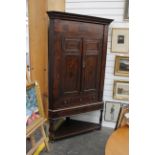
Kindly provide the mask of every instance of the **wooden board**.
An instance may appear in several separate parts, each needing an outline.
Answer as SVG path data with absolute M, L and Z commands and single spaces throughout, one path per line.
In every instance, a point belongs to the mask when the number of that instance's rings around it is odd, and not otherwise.
M 107 144 L 106 143 L 105 155 L 129 155 L 129 128 L 128 126 L 124 126 L 124 127 L 118 129 L 114 132 L 112 134 L 109 138 Z
M 65 0 L 56 0 L 58 1 L 52 0 L 28 0 L 28 12 L 29 32 L 29 40 L 30 64 L 30 68 L 31 80 L 37 80 L 39 84 L 40 85 L 44 108 L 46 117 L 48 118 L 48 99 L 47 95 L 43 95 L 48 93 L 48 80 L 47 73 L 48 69 L 47 65 L 48 61 L 47 55 L 48 43 L 48 23 L 47 10 L 59 10 L 64 11 L 65 9 Z
M 47 1 L 45 0 L 29 0 L 28 5 L 28 10 L 29 28 L 29 38 L 30 56 L 30 64 L 31 80 L 37 80 L 40 86 L 42 94 L 45 90 L 45 70 L 46 72 L 45 63 L 45 57 L 47 54 L 47 42 L 48 38 L 47 33 L 48 32 L 47 28 L 48 22 L 48 18 L 46 13 L 47 7 Z
M 56 11 L 65 11 L 65 0 L 48 0 L 48 11 L 53 11 L 51 10 Z

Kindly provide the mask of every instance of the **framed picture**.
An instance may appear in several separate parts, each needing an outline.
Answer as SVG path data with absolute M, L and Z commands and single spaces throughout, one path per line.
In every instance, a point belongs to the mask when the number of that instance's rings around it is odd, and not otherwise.
M 129 74 L 129 57 L 127 56 L 116 56 L 115 59 L 115 67 L 114 74 L 118 76 L 128 76 Z
M 125 125 L 127 123 L 129 122 L 126 122 L 125 118 L 124 120 L 124 116 L 127 112 L 129 115 L 129 104 L 125 104 L 125 106 L 123 103 L 122 105 L 119 112 L 118 118 L 116 123 L 115 130 L 123 125 Z
M 129 0 L 126 0 L 125 5 L 124 16 L 124 20 L 128 20 L 129 18 Z
M 105 109 L 104 120 L 107 121 L 113 122 L 117 122 L 118 116 L 120 111 L 121 105 L 121 103 L 109 101 L 106 101 L 105 104 Z
M 111 51 L 114 52 L 124 53 L 128 53 L 129 49 L 129 32 L 128 28 L 113 28 L 112 31 L 112 44 Z
M 26 89 L 26 125 L 27 127 L 31 125 L 36 124 L 34 123 L 38 121 L 36 120 L 38 120 L 42 117 L 44 117 L 43 107 L 41 98 L 39 86 L 37 82 L 35 82 L 27 84 Z
M 113 96 L 113 98 L 119 100 L 123 100 L 128 101 L 129 99 L 129 82 L 127 81 L 116 81 L 118 80 L 114 81 Z

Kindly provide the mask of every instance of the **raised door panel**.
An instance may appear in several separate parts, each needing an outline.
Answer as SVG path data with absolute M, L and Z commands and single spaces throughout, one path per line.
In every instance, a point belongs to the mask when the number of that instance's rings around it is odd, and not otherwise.
M 62 91 L 63 95 L 72 94 L 78 94 L 80 91 L 80 83 L 81 65 L 81 56 L 82 40 L 81 38 L 77 38 L 65 37 L 62 41 L 63 52 L 63 56 L 62 61 L 63 61 L 62 66 Z
M 83 44 L 83 75 L 82 90 L 85 92 L 97 92 L 98 90 L 99 80 L 99 76 L 101 61 L 101 39 L 84 39 Z

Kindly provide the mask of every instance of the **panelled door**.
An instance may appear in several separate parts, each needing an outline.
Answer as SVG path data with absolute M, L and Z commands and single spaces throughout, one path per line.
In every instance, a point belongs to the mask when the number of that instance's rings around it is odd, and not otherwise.
M 96 92 L 97 94 L 99 82 L 99 77 L 101 62 L 101 40 L 99 39 L 85 39 L 84 37 L 83 42 L 83 56 L 82 69 L 83 67 L 82 76 L 82 91 L 85 92 Z
M 62 76 L 63 82 L 62 80 L 63 89 L 62 87 L 64 95 L 68 95 L 79 94 L 80 92 L 81 74 L 81 70 L 82 46 L 82 39 L 80 38 L 68 37 L 64 37 L 62 40 L 62 46 L 63 50 L 62 57 Z
M 55 99 L 53 106 L 54 109 L 57 109 L 67 107 L 82 105 L 86 104 L 90 104 L 98 101 L 98 90 L 100 79 L 100 75 L 99 75 L 101 67 L 101 53 L 102 39 L 95 39 L 97 38 L 90 39 L 82 37 L 78 37 L 67 35 L 61 37 L 61 48 L 61 54 L 60 53 L 58 54 L 59 50 L 57 51 L 57 55 L 61 55 L 60 61 L 59 63 L 57 60 L 57 66 L 59 65 L 58 69 L 61 76 L 61 78 L 54 81 L 54 85 L 58 85 L 59 95 L 59 97 Z
M 62 73 L 63 79 L 63 93 L 64 95 L 75 94 L 79 94 L 85 92 L 96 92 L 98 91 L 99 79 L 99 75 L 101 60 L 101 40 L 99 39 L 90 39 L 82 38 L 66 37 L 62 39 L 63 57 L 63 61 L 62 65 L 63 71 L 62 69 L 63 75 Z

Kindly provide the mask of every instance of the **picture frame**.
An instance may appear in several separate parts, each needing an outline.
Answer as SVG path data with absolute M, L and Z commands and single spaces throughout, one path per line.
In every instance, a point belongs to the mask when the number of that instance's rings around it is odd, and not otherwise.
M 112 40 L 111 51 L 113 52 L 124 53 L 128 53 L 129 49 L 129 29 L 127 28 L 113 28 L 112 31 Z
M 124 20 L 129 20 L 129 0 L 126 0 L 125 3 L 124 16 Z
M 129 81 L 122 81 L 116 80 L 114 81 L 113 92 L 113 99 L 120 100 L 128 101 L 129 99 Z
M 43 104 L 42 103 L 40 90 L 39 86 L 37 82 L 31 82 L 26 85 L 26 127 L 29 128 L 32 126 L 36 126 L 34 125 L 37 124 L 40 119 L 44 118 Z
M 106 101 L 105 103 L 105 107 L 104 120 L 108 122 L 117 122 L 120 111 L 122 104 L 122 103 L 110 101 Z
M 127 56 L 116 56 L 115 59 L 115 64 L 114 75 L 119 76 L 129 76 L 129 57 Z
M 119 112 L 118 118 L 116 123 L 115 127 L 114 131 L 115 130 L 120 127 L 124 125 L 126 122 L 124 122 L 124 115 L 127 113 L 129 113 L 129 104 L 122 104 L 122 105 Z

